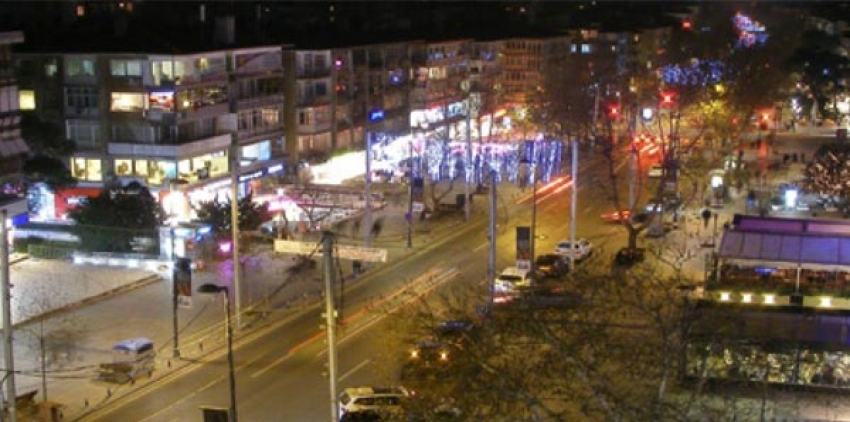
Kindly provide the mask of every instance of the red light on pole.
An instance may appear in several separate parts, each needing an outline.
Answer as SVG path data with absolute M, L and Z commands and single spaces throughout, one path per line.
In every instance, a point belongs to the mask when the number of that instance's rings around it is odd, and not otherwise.
M 688 31 L 692 29 L 692 24 L 690 20 L 683 20 L 681 24 L 682 31 L 683 30 Z
M 620 114 L 620 105 L 616 103 L 609 103 L 606 108 L 607 108 L 607 114 L 608 118 L 612 119 L 616 119 Z
M 662 91 L 660 94 L 660 106 L 666 108 L 672 107 L 676 105 L 676 93 L 671 91 Z

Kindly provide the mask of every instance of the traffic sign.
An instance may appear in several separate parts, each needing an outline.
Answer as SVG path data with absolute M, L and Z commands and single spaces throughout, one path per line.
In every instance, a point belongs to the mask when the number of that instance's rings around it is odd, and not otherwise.
M 386 262 L 387 258 L 387 249 L 362 247 L 336 244 L 334 248 L 338 258 L 356 260 L 370 262 Z M 280 253 L 310 254 L 318 250 L 318 245 L 314 243 L 293 241 L 276 239 L 274 242 L 274 251 Z

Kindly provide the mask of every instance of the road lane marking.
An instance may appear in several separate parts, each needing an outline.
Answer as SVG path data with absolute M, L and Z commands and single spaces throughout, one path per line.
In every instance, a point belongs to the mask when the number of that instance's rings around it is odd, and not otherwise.
M 410 288 L 421 285 L 428 287 L 420 292 L 415 292 L 412 298 L 405 299 L 393 307 L 390 312 L 406 304 L 456 276 L 459 272 L 455 267 L 447 270 L 432 269 L 415 279 L 403 289 L 399 289 L 388 296 L 361 308 L 344 318 L 342 322 L 346 324 L 366 313 L 372 308 L 379 306 L 403 294 L 410 292 Z M 320 331 L 298 344 L 289 349 L 286 354 L 251 374 L 251 378 L 257 378 L 284 362 L 291 356 L 301 349 L 327 336 L 324 331 Z M 381 320 L 383 315 L 366 323 L 338 339 L 338 343 L 344 342 Z M 327 353 L 327 349 L 322 349 L 317 356 Z
M 367 365 L 371 362 L 369 359 L 367 359 L 356 366 L 342 375 L 338 378 L 338 381 L 342 381 L 351 375 L 352 375 L 357 371 L 361 369 Z
M 291 351 L 285 354 L 266 366 L 254 372 L 249 376 L 252 378 L 256 378 L 261 376 L 276 366 L 282 363 L 287 360 L 293 355 Z M 311 342 L 315 339 L 312 338 L 308 340 Z
M 195 390 L 186 395 L 182 396 L 169 404 L 169 405 L 149 415 L 145 418 L 140 420 L 140 422 L 151 420 L 158 420 L 158 415 L 171 409 L 197 395 L 223 380 L 225 376 L 219 376 Z

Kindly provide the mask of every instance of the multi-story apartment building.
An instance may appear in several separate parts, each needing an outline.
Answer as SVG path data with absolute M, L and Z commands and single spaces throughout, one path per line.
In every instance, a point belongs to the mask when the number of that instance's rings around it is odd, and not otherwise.
M 8 189 L 15 185 L 16 179 L 20 174 L 25 156 L 29 153 L 29 149 L 21 137 L 21 119 L 19 101 L 18 88 L 12 64 L 11 49 L 13 44 L 22 43 L 24 39 L 23 32 L 0 32 L 0 179 L 4 188 L 0 190 L 0 199 L 6 194 L 15 192 Z
M 498 40 L 494 41 L 477 41 L 472 44 L 472 53 L 470 58 L 469 79 L 469 95 L 471 119 L 471 131 L 470 136 L 477 141 L 488 141 L 498 134 L 496 128 L 501 126 L 501 119 L 505 114 L 502 104 L 503 87 L 501 82 L 502 70 L 501 63 L 499 59 L 503 41 Z
M 70 195 L 92 195 L 107 183 L 138 181 L 165 196 L 177 180 L 191 201 L 207 200 L 229 192 L 234 160 L 238 157 L 239 187 L 242 192 L 248 191 L 251 180 L 283 169 L 283 78 L 281 46 L 259 47 L 165 53 L 150 52 L 22 53 L 16 59 L 21 78 L 22 93 L 34 98 L 33 112 L 64 127 L 66 136 L 77 144 L 77 150 L 68 165 L 80 189 Z M 69 198 L 64 198 L 47 197 L 40 214 L 46 218 L 62 218 Z M 167 211 L 179 215 L 187 211 L 184 207 Z
M 287 107 L 287 114 L 292 123 L 287 125 L 287 139 L 297 140 L 289 144 L 291 155 L 320 161 L 333 151 L 360 148 L 365 145 L 366 135 L 370 131 L 394 137 L 409 133 L 409 110 L 407 98 L 410 78 L 410 50 L 407 43 L 389 43 L 360 46 L 319 49 L 301 49 L 289 50 L 284 53 L 292 67 L 292 72 L 287 72 L 287 97 L 292 96 L 291 109 Z M 369 111 L 383 110 L 383 121 L 369 123 Z
M 467 103 L 470 56 L 474 42 L 471 38 L 445 41 L 423 41 L 411 43 L 413 68 L 413 78 L 409 100 L 410 108 L 410 123 L 413 136 L 430 136 L 436 139 L 463 139 L 465 135 L 465 127 L 468 103 Z
M 504 88 L 504 99 L 507 104 L 520 105 L 527 104 L 532 98 L 532 93 L 544 86 L 546 75 L 546 66 L 554 56 L 566 57 L 566 53 L 570 47 L 570 38 L 566 36 L 555 36 L 553 37 L 527 38 L 514 38 L 506 40 L 502 43 L 501 60 L 503 70 L 502 75 L 502 84 Z

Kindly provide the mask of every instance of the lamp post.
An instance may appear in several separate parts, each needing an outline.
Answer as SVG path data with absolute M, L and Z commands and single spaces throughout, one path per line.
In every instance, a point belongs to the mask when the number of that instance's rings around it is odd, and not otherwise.
M 232 340 L 233 338 L 233 331 L 231 321 L 231 308 L 229 294 L 229 289 L 225 286 L 220 286 L 212 284 L 204 284 L 198 287 L 198 293 L 207 294 L 213 294 L 224 293 L 225 309 L 226 307 L 225 319 L 227 343 L 228 363 L 229 386 L 230 394 L 229 422 L 237 422 L 236 388 L 234 364 Z

